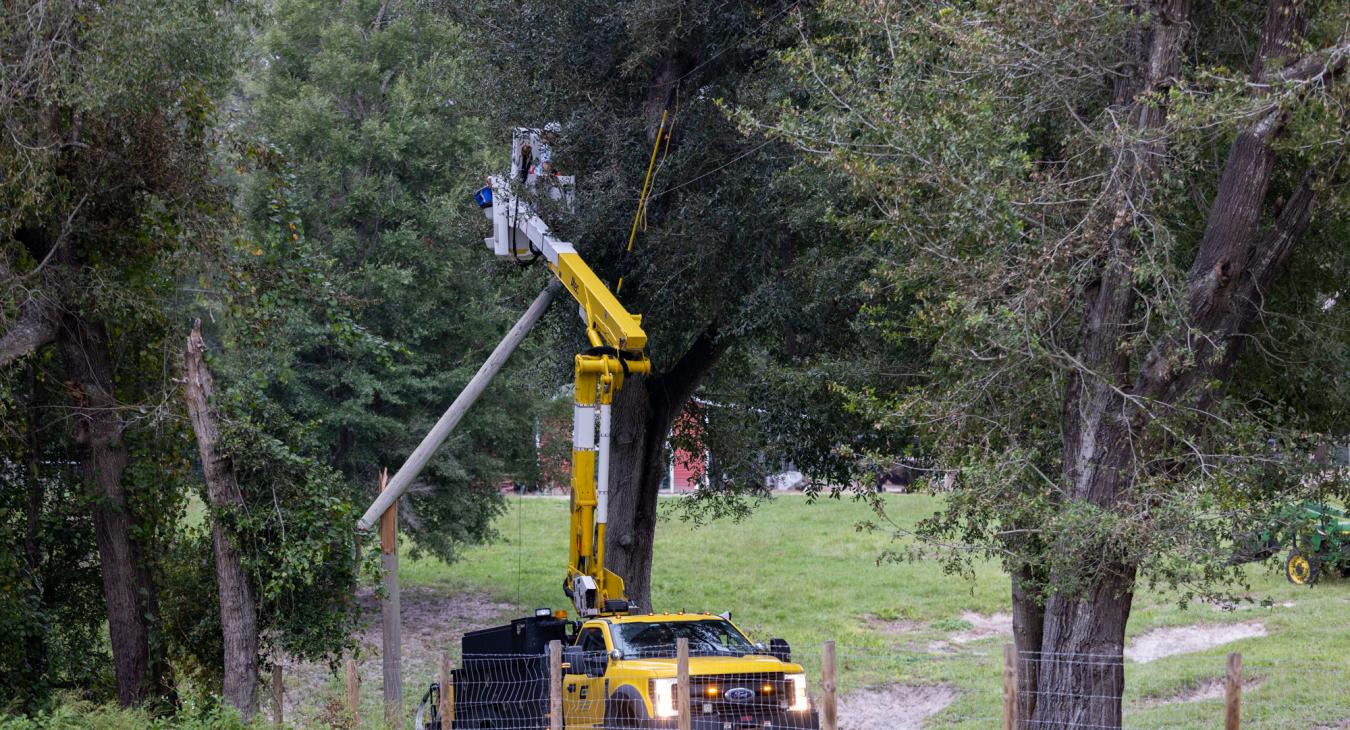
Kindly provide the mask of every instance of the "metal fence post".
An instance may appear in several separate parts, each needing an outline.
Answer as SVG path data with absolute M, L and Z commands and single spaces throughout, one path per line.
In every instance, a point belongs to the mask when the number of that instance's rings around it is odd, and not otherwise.
M 838 726 L 837 710 L 836 649 L 835 641 L 829 640 L 824 642 L 822 653 L 821 672 L 822 700 L 821 717 L 821 730 L 837 730 Z
M 1224 724 L 1225 730 L 1239 730 L 1241 725 L 1241 718 L 1242 658 L 1240 652 L 1233 652 L 1228 655 L 1225 694 L 1225 717 Z
M 562 648 L 560 640 L 554 640 L 549 643 L 549 715 L 550 730 L 563 730 L 562 672 L 561 662 Z
M 674 698 L 678 711 L 678 730 L 691 730 L 692 719 L 691 710 L 691 701 L 689 677 L 689 645 L 688 638 L 677 638 L 677 679 Z
M 438 716 L 440 720 L 442 730 L 450 730 L 450 724 L 452 702 L 453 684 L 449 654 L 443 651 L 440 658 L 439 697 Z
M 271 690 L 273 705 L 273 717 L 274 725 L 281 728 L 284 724 L 283 702 L 284 698 L 284 683 L 282 667 L 279 663 L 274 663 L 271 672 Z
M 1012 644 L 1006 644 L 1004 648 L 1003 691 L 1003 730 L 1016 730 L 1017 725 L 1018 687 L 1016 662 L 1017 656 L 1016 647 Z

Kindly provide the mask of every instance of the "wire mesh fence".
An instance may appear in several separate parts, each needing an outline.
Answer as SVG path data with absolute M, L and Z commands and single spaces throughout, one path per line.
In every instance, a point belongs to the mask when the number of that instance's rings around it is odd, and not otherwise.
M 793 652 L 789 672 L 770 655 L 745 655 L 691 649 L 683 672 L 676 647 L 652 646 L 630 655 L 559 647 L 559 655 L 466 655 L 457 664 L 441 705 L 439 684 L 426 694 L 415 727 L 424 730 L 495 728 L 502 730 L 549 730 L 556 728 L 735 730 L 776 728 L 796 730 L 899 730 L 928 727 L 1112 730 L 1231 727 L 1292 730 L 1350 728 L 1350 687 L 1350 663 L 1246 657 L 1236 661 L 1218 650 L 1142 661 L 1117 654 L 1004 653 L 995 642 L 984 642 L 951 654 L 889 646 L 812 647 Z M 680 725 L 682 711 L 688 711 L 688 725 Z

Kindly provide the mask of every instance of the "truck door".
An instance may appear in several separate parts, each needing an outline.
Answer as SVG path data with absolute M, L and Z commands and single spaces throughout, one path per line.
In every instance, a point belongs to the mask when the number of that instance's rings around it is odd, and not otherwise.
M 563 697 L 566 730 L 575 730 L 595 728 L 604 722 L 606 691 L 605 673 L 608 661 L 608 651 L 602 629 L 595 627 L 582 628 L 575 645 L 581 650 L 580 659 L 565 671 L 563 679 Z

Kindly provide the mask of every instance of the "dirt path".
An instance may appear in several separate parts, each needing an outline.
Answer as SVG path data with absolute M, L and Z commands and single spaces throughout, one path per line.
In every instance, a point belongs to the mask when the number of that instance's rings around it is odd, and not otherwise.
M 953 634 L 949 637 L 951 641 L 960 644 L 964 644 L 989 638 L 1000 637 L 1012 637 L 1012 614 L 999 612 L 986 616 L 970 611 L 963 611 L 960 616 L 962 620 L 970 624 L 971 628 Z
M 491 600 L 484 595 L 464 594 L 450 595 L 433 588 L 404 588 L 400 594 L 401 613 L 403 686 L 406 709 L 413 711 L 426 688 L 438 672 L 440 651 L 449 651 L 457 657 L 460 640 L 465 632 L 496 625 L 524 614 L 516 606 Z M 287 662 L 284 671 L 286 688 L 285 711 L 288 721 L 301 725 L 312 722 L 327 699 L 343 692 L 345 680 L 332 674 L 327 664 L 307 662 Z M 378 598 L 368 588 L 358 595 L 366 625 L 357 633 L 360 650 L 358 670 L 362 680 L 363 713 L 377 712 L 382 697 L 381 630 Z
M 1266 636 L 1267 631 L 1261 622 L 1250 621 L 1239 623 L 1213 625 L 1205 624 L 1155 629 L 1142 634 L 1128 644 L 1124 651 L 1126 657 L 1137 663 L 1146 663 L 1167 657 L 1201 651 L 1242 639 Z
M 841 697 L 838 702 L 839 730 L 920 730 L 928 718 L 942 711 L 956 699 L 958 693 L 954 688 L 940 685 L 927 686 L 897 684 L 857 690 Z
M 1175 704 L 1197 702 L 1224 698 L 1226 690 L 1226 683 L 1224 679 L 1215 678 L 1204 681 L 1197 685 L 1170 697 L 1162 698 L 1153 697 L 1140 700 L 1137 705 L 1142 708 L 1149 708 Z M 1264 684 L 1264 678 L 1256 677 L 1247 677 L 1242 683 L 1242 689 L 1244 693 L 1257 689 Z

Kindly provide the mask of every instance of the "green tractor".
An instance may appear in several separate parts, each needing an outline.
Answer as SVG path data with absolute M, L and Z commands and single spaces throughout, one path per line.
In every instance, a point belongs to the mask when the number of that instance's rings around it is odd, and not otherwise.
M 1285 576 L 1292 583 L 1300 585 L 1310 585 L 1316 582 L 1324 570 L 1334 568 L 1345 574 L 1350 574 L 1350 516 L 1345 511 L 1323 504 L 1304 502 L 1298 509 L 1296 519 L 1288 521 L 1286 528 L 1289 535 L 1290 551 L 1285 562 Z
M 1287 543 L 1290 551 L 1284 563 L 1285 576 L 1292 583 L 1299 585 L 1310 585 L 1316 582 L 1326 569 L 1337 569 L 1346 575 L 1350 575 L 1350 516 L 1344 511 L 1318 502 L 1304 502 L 1283 512 L 1273 525 L 1258 533 L 1249 534 L 1239 541 L 1240 546 L 1233 558 L 1233 562 L 1250 562 L 1269 558 Z

